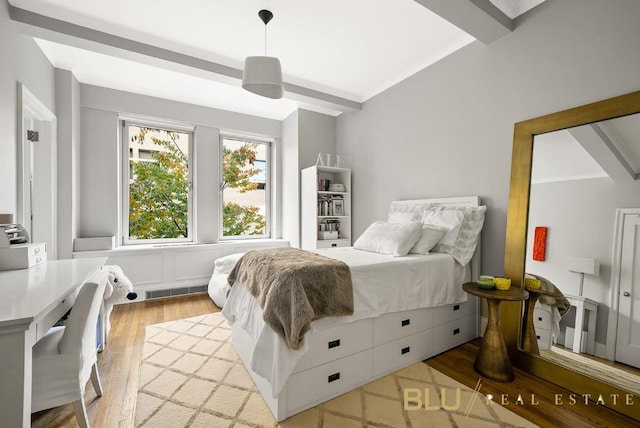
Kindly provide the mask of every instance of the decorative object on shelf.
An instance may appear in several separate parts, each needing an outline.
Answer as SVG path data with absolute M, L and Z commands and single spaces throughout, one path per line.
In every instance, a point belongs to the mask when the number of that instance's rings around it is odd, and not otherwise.
M 575 258 L 571 260 L 569 265 L 568 270 L 572 272 L 580 273 L 580 277 L 579 296 L 583 296 L 583 291 L 584 275 L 586 274 L 594 276 L 599 276 L 599 263 L 596 259 L 592 258 Z
M 500 290 L 509 290 L 511 285 L 511 279 L 507 278 L 494 278 L 494 282 L 497 289 Z
M 329 191 L 338 192 L 345 192 L 345 188 L 344 184 L 338 183 L 331 183 L 329 187 Z
M 333 161 L 333 154 L 327 153 L 326 156 L 326 165 L 324 166 L 331 167 L 335 167 L 335 165 Z
M 342 155 L 336 155 L 336 167 L 339 168 L 345 168 L 346 164 L 346 160 L 344 156 Z
M 323 155 L 322 153 L 319 153 L 317 157 L 316 164 L 316 166 L 324 166 L 324 162 Z
M 283 86 L 281 65 L 278 58 L 267 56 L 267 25 L 274 16 L 269 10 L 259 10 L 258 15 L 265 25 L 265 52 L 264 56 L 250 56 L 245 59 L 242 84 L 243 88 L 249 91 L 262 96 L 274 99 L 280 99 L 283 95 Z
M 540 261 L 545 261 L 546 245 L 547 231 L 547 227 L 538 226 L 540 227 L 535 227 L 533 249 L 533 260 Z
M 495 287 L 495 283 L 493 279 L 484 279 L 480 278 L 482 279 L 478 279 L 477 283 L 478 287 L 482 288 L 483 289 L 492 289 Z
M 541 280 L 540 280 L 536 278 L 530 278 L 525 276 L 524 280 L 525 286 L 526 289 L 537 290 L 541 288 Z

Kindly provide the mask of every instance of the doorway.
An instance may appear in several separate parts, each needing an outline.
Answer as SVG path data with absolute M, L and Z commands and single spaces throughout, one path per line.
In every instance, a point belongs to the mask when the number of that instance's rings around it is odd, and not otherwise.
M 57 258 L 57 150 L 57 120 L 55 115 L 36 97 L 22 84 L 18 82 L 18 121 L 17 176 L 17 214 L 16 222 L 22 224 L 28 232 L 31 242 L 46 242 L 47 258 L 52 260 Z
M 616 210 L 616 216 L 614 242 L 614 251 L 612 267 L 611 294 L 611 305 L 609 317 L 609 328 L 607 336 L 607 358 L 640 368 L 640 316 L 638 312 L 640 295 L 640 208 L 627 208 Z

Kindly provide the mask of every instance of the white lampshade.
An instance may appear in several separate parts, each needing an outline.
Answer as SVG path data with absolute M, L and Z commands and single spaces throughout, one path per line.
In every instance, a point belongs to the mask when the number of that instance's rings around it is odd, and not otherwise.
M 599 275 L 599 263 L 596 259 L 590 258 L 574 258 L 570 260 L 568 270 L 573 272 L 580 273 L 597 276 Z
M 283 86 L 281 66 L 279 59 L 274 57 L 262 56 L 250 56 L 245 59 L 243 75 L 242 87 L 247 90 L 256 94 L 274 99 L 282 98 L 283 94 Z

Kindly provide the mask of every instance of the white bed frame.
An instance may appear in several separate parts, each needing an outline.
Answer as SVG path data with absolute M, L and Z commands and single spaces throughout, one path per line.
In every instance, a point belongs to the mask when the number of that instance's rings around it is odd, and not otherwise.
M 265 401 L 276 419 L 280 421 L 399 369 L 443 352 L 479 336 L 479 300 L 471 295 L 466 302 L 432 308 L 422 308 L 408 311 L 389 313 L 377 318 L 360 320 L 329 329 L 307 334 L 305 338 L 309 345 L 309 351 L 301 358 L 282 391 L 276 398 L 272 397 L 270 383 L 250 369 L 249 361 L 254 345 L 253 339 L 236 323 L 232 328 L 232 342 Z M 480 206 L 480 197 L 463 197 L 394 201 L 407 204 L 428 203 L 447 206 Z M 480 241 L 470 263 L 472 280 L 477 280 L 480 270 Z

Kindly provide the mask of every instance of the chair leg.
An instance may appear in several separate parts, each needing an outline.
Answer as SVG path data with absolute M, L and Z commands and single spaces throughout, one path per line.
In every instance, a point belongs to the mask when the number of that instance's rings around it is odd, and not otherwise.
M 81 399 L 74 402 L 73 405 L 75 412 L 76 419 L 78 424 L 79 428 L 89 428 L 89 425 L 84 399 Z
M 97 366 L 97 362 L 93 364 L 91 374 L 90 376 L 92 384 L 96 393 L 98 397 L 102 396 L 103 392 L 101 381 L 99 375 Z

